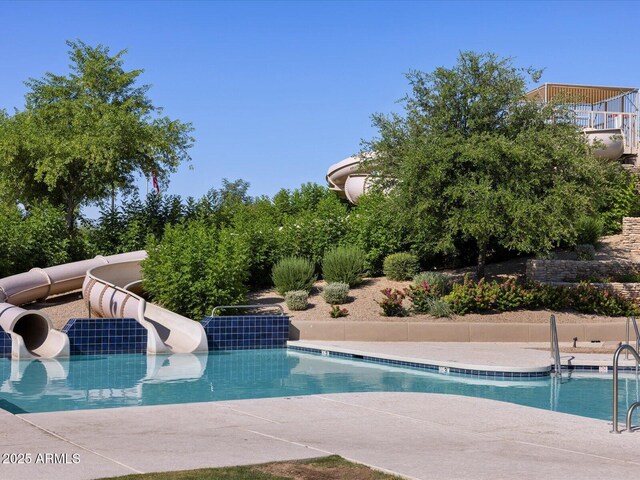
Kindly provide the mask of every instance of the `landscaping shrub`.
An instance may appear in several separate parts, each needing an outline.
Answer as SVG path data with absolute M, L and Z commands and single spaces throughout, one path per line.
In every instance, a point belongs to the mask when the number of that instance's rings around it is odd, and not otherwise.
M 577 255 L 577 260 L 586 261 L 590 261 L 595 259 L 595 249 L 593 245 L 589 244 L 581 244 L 574 247 Z
M 383 268 L 385 276 L 392 280 L 398 280 L 398 281 L 410 279 L 419 272 L 419 264 L 418 259 L 414 254 L 404 252 L 388 255 L 385 259 Z
M 168 309 L 197 320 L 210 313 L 212 308 L 217 305 L 231 305 L 244 303 L 247 290 L 245 283 L 248 276 L 249 252 L 243 242 L 238 242 L 232 231 L 224 228 L 217 228 L 202 221 L 194 221 L 184 224 L 167 227 L 161 240 L 157 240 L 151 235 L 147 246 L 148 258 L 142 262 L 144 287 L 151 299 Z
M 304 290 L 294 290 L 292 291 L 288 291 L 285 296 L 285 302 L 289 310 L 296 311 L 300 311 L 305 310 L 308 306 L 308 292 Z
M 62 209 L 46 204 L 33 205 L 26 213 L 15 205 L 0 204 L 0 215 L 2 219 L 0 223 L 0 277 L 6 276 L 27 271 L 35 267 L 46 267 L 67 262 L 71 260 L 72 245 L 67 236 L 64 213 Z
M 559 310 L 567 308 L 571 304 L 570 293 L 570 288 L 541 283 L 530 283 L 526 286 L 532 293 L 532 298 L 530 307 L 535 307 L 546 308 L 554 310 Z
M 283 296 L 290 291 L 298 290 L 310 291 L 316 279 L 314 265 L 310 260 L 299 257 L 285 257 L 275 264 L 272 271 L 272 278 L 276 291 Z
M 447 302 L 443 300 L 438 298 L 430 299 L 430 304 L 428 312 L 431 315 L 438 318 L 445 317 L 450 317 L 452 314 L 451 308 Z
M 350 288 L 358 285 L 362 282 L 365 266 L 365 254 L 360 248 L 352 246 L 340 246 L 325 252 L 322 262 L 322 271 L 324 279 L 328 282 L 339 282 L 348 284 Z
M 435 289 L 424 280 L 420 284 L 416 285 L 415 283 L 406 288 L 404 292 L 406 296 L 411 302 L 413 306 L 412 308 L 414 312 L 421 314 L 429 313 L 431 306 L 432 300 L 439 297 L 439 296 Z
M 319 266 L 326 251 L 341 243 L 344 239 L 347 221 L 347 207 L 337 197 L 334 193 L 325 188 L 325 196 L 315 205 L 313 210 L 305 210 L 292 214 L 282 214 L 281 224 L 276 235 L 280 254 L 284 256 L 303 256 L 310 259 L 314 264 Z
M 336 318 L 345 317 L 349 314 L 347 309 L 346 308 L 342 308 L 338 305 L 332 305 L 330 312 L 331 319 L 332 318 Z
M 615 169 L 610 172 L 610 176 L 608 184 L 602 190 L 603 197 L 600 203 L 599 216 L 603 219 L 604 233 L 608 235 L 613 234 L 620 233 L 622 226 L 622 218 L 640 216 L 640 195 L 638 195 L 636 180 L 633 174 L 623 169 Z
M 571 307 L 578 311 L 586 313 L 594 313 L 612 316 L 635 315 L 638 313 L 638 307 L 629 301 L 620 297 L 607 289 L 601 289 L 587 282 L 582 282 L 576 287 L 571 289 L 570 296 Z
M 451 293 L 443 299 L 451 306 L 452 313 L 463 314 L 472 312 L 505 311 L 528 307 L 533 302 L 534 298 L 533 294 L 514 280 L 510 279 L 502 283 L 495 281 L 488 282 L 484 278 L 477 282 L 472 281 L 467 274 L 462 284 L 454 284 Z
M 322 296 L 327 303 L 333 305 L 340 305 L 346 303 L 348 298 L 349 289 L 349 285 L 345 283 L 335 282 L 337 283 L 330 283 L 325 286 L 322 292 Z
M 597 245 L 603 234 L 604 228 L 604 223 L 600 218 L 592 217 L 581 217 L 578 221 L 576 225 L 577 237 L 575 242 L 579 245 L 586 244 Z
M 402 303 L 406 295 L 401 290 L 387 288 L 380 291 L 385 296 L 381 301 L 377 302 L 382 308 L 384 316 L 393 317 L 402 316 L 406 316 L 407 312 Z
M 632 302 L 621 297 L 606 289 L 600 289 L 587 282 L 581 282 L 578 287 L 573 288 L 533 283 L 522 285 L 511 279 L 501 283 L 494 281 L 488 282 L 483 279 L 476 283 L 466 277 L 462 284 L 454 284 L 452 292 L 443 299 L 451 306 L 451 311 L 458 314 L 495 311 L 510 311 L 522 308 L 542 307 L 556 310 L 571 309 L 586 313 L 594 313 L 613 316 L 631 315 L 638 311 L 638 307 Z
M 397 209 L 388 195 L 377 193 L 369 193 L 360 197 L 357 206 L 351 208 L 347 224 L 346 241 L 350 244 L 358 246 L 365 252 L 366 270 L 370 275 L 381 275 L 383 271 L 383 263 L 386 256 L 410 248 L 408 228 L 397 213 Z
M 440 297 L 449 293 L 451 283 L 449 277 L 439 272 L 421 272 L 413 277 L 413 285 L 419 285 L 425 282 L 431 287 L 431 290 L 435 296 Z

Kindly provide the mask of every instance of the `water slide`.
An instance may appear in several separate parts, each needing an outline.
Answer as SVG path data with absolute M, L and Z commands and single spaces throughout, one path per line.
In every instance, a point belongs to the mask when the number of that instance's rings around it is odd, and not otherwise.
M 207 352 L 208 348 L 206 333 L 200 323 L 150 303 L 142 297 L 142 273 L 139 259 L 135 260 L 97 266 L 88 270 L 82 287 L 84 300 L 90 305 L 92 315 L 108 318 L 135 318 L 148 332 L 147 354 Z
M 594 149 L 593 153 L 597 158 L 615 160 L 619 158 L 624 154 L 625 142 L 624 134 L 622 128 L 614 128 L 602 129 L 589 128 L 582 130 L 586 136 L 588 141 L 591 146 L 597 146 L 598 148 Z
M 203 327 L 198 323 L 152 304 L 148 304 L 139 294 L 141 290 L 141 278 L 140 261 L 146 257 L 146 252 L 140 251 L 109 256 L 98 256 L 93 259 L 45 268 L 35 268 L 27 272 L 0 279 L 0 327 L 11 336 L 12 344 L 12 358 L 16 359 L 37 357 L 48 358 L 69 356 L 70 347 L 67 335 L 53 328 L 51 320 L 44 312 L 19 308 L 24 304 L 83 288 L 86 300 L 95 313 L 119 318 L 128 317 L 134 318 L 148 330 L 148 353 L 186 353 L 208 350 L 206 336 Z
M 357 204 L 359 197 L 368 191 L 369 185 L 368 181 L 369 173 L 363 162 L 374 154 L 370 152 L 352 156 L 330 166 L 327 172 L 326 179 L 331 190 L 335 191 L 342 198 L 346 199 L 353 204 Z M 623 128 L 618 127 L 605 129 L 587 128 L 583 130 L 589 144 L 596 147 L 593 152 L 597 158 L 615 160 L 619 158 L 624 154 L 625 140 Z
M 368 187 L 368 173 L 362 162 L 366 159 L 358 155 L 350 157 L 330 166 L 327 172 L 326 178 L 331 190 L 336 191 L 339 196 L 346 199 L 351 203 L 356 204 L 359 197 L 367 191 Z

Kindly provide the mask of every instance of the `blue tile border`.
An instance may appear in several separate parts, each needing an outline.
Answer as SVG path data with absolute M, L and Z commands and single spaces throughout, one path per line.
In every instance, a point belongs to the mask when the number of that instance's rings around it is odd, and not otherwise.
M 514 372 L 468 369 L 452 367 L 444 367 L 432 364 L 388 359 L 365 355 L 337 352 L 325 349 L 304 347 L 293 345 L 287 345 L 290 350 L 319 355 L 333 357 L 360 360 L 367 362 L 401 367 L 412 368 L 436 373 L 440 373 L 497 379 L 533 379 L 548 378 L 552 370 L 536 372 Z
M 0 358 L 11 358 L 12 345 L 11 336 L 7 333 L 0 326 Z
M 120 319 L 87 318 L 79 319 L 70 319 L 61 331 L 69 336 L 71 355 L 110 354 L 147 353 L 147 330 L 134 319 L 130 318 Z
M 207 336 L 209 350 L 269 349 L 274 348 L 286 348 L 289 332 L 289 316 L 282 316 L 262 315 L 258 316 L 228 316 L 206 317 L 201 321 Z

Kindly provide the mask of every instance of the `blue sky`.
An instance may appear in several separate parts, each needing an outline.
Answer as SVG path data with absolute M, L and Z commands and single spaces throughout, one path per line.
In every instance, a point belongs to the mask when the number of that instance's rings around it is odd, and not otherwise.
M 212 187 L 219 187 L 222 178 L 243 178 L 251 183 L 250 195 L 272 195 L 281 188 L 294 188 L 307 181 L 322 183 L 328 166 L 358 151 L 361 139 L 372 138 L 371 113 L 400 111 L 397 101 L 407 92 L 406 72 L 412 69 L 430 71 L 439 66 L 453 66 L 460 50 L 488 51 L 515 58 L 518 65 L 546 68 L 541 81 L 640 87 L 640 53 L 636 31 L 640 2 L 366 2 L 184 2 L 0 2 L 0 109 L 22 108 L 26 89 L 22 82 L 30 77 L 40 78 L 45 72 L 66 73 L 68 62 L 65 40 L 78 38 L 87 43 L 108 45 L 113 53 L 126 48 L 125 69 L 144 68 L 142 82 L 151 84 L 150 97 L 170 117 L 194 123 L 196 142 L 192 152 L 191 170 L 185 165 L 172 177 L 169 193 L 200 196 Z

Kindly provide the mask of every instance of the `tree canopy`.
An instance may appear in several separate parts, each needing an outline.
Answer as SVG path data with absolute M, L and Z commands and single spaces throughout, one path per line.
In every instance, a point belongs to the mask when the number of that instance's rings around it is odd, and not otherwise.
M 527 80 L 537 81 L 541 71 L 514 67 L 512 59 L 502 59 L 491 53 L 462 52 L 454 68 L 437 68 L 432 74 L 416 71 L 407 74 L 412 90 L 404 100 L 405 115 L 373 115 L 374 125 L 379 129 L 379 136 L 365 143 L 365 149 L 377 152 L 369 161 L 377 185 L 390 191 L 412 233 L 417 248 L 429 252 L 458 255 L 462 247 L 471 245 L 478 258 L 477 276 L 483 276 L 487 254 L 493 246 L 523 252 L 545 253 L 562 242 L 570 243 L 575 239 L 577 218 L 597 212 L 609 192 L 625 174 L 616 163 L 598 159 L 593 156 L 584 136 L 572 121 L 572 112 L 559 104 L 540 105 L 525 100 Z
M 34 202 L 45 200 L 65 209 L 67 232 L 73 234 L 79 206 L 99 201 L 118 191 L 130 190 L 135 174 L 155 175 L 164 183 L 181 162 L 190 160 L 188 151 L 193 142 L 191 125 L 162 115 L 162 109 L 155 106 L 147 95 L 150 86 L 137 84 L 142 70 L 124 70 L 123 61 L 126 49 L 112 56 L 106 46 L 92 47 L 80 41 L 69 41 L 70 74 L 62 75 L 47 72 L 42 79 L 31 79 L 25 82 L 30 91 L 25 95 L 25 109 L 10 115 L 3 111 L 0 115 L 0 164 L 3 174 L 0 178 L 0 196 L 9 201 L 23 203 L 27 208 Z

